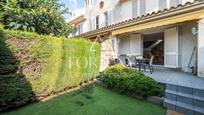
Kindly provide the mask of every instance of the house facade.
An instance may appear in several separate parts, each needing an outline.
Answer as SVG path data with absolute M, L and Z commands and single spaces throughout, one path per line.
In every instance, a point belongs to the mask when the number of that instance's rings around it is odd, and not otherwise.
M 103 40 L 102 45 L 102 55 L 101 53 L 102 63 L 101 61 L 102 68 L 101 70 L 105 69 L 109 64 L 109 60 L 121 55 L 141 55 L 146 58 L 149 58 L 152 54 L 154 57 L 154 64 L 169 68 L 175 68 L 185 72 L 194 73 L 198 74 L 196 75 L 204 78 L 204 35 L 202 34 L 204 30 L 204 0 L 97 0 L 95 4 L 92 0 L 85 0 L 86 5 L 85 6 L 86 11 L 84 15 L 83 13 L 85 19 L 81 22 L 78 30 L 82 30 L 83 33 L 72 35 L 78 37 L 85 37 L 93 40 L 100 36 Z
M 75 27 L 79 30 L 83 30 L 83 32 L 81 33 L 74 33 L 73 36 L 74 36 L 94 30 L 110 25 L 126 20 L 134 18 L 154 12 L 165 9 L 165 8 L 170 9 L 168 8 L 174 7 L 180 4 L 184 4 L 188 2 L 192 2 L 195 0 L 96 0 L 95 4 L 93 0 L 85 0 L 85 12 L 82 12 L 82 14 L 74 19 L 70 21 L 71 23 L 75 20 L 76 20 L 83 15 L 84 16 L 86 20 L 85 20 L 81 22 L 75 22 L 78 26 Z

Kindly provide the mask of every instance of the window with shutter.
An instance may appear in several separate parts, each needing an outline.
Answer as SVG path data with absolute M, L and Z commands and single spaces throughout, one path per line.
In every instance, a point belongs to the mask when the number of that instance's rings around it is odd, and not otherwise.
M 82 34 L 83 32 L 83 23 L 79 25 L 79 34 Z
M 109 25 L 108 24 L 108 20 L 109 16 L 108 18 L 108 12 L 104 12 L 105 22 L 105 26 Z
M 159 9 L 162 10 L 166 8 L 167 8 L 167 0 L 159 0 Z
M 96 29 L 99 29 L 99 16 L 96 16 Z
M 111 9 L 108 13 L 108 23 L 109 25 L 112 24 L 113 12 Z
M 133 0 L 132 5 L 133 3 L 132 12 L 132 16 L 135 17 L 139 16 L 138 13 L 138 1 L 140 0 Z
M 151 13 L 157 11 L 158 11 L 159 7 L 159 0 L 146 0 L 146 13 Z
M 93 30 L 92 27 L 93 29 L 92 24 L 92 19 L 90 19 L 90 30 Z
M 140 0 L 139 2 L 140 6 L 139 4 L 140 8 L 140 16 L 145 14 L 146 12 L 146 0 Z
M 173 6 L 177 6 L 180 2 L 180 0 L 169 0 L 170 2 L 169 1 L 170 5 L 168 6 L 172 7 Z

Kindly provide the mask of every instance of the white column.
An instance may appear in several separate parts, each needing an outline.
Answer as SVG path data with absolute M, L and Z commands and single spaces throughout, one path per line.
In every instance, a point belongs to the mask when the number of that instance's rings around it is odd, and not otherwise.
M 198 26 L 198 55 L 197 59 L 198 65 L 198 76 L 203 77 L 204 77 L 204 33 L 203 35 L 204 31 L 204 18 L 200 20 L 199 19 Z

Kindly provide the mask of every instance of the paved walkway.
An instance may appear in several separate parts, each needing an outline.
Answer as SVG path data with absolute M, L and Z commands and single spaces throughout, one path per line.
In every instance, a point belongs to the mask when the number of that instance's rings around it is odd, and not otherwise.
M 181 70 L 165 68 L 163 67 L 155 67 L 155 72 L 152 74 L 149 73 L 151 72 L 145 72 L 144 71 L 145 75 L 149 76 L 157 81 L 161 83 L 165 83 L 166 85 L 166 83 L 171 84 L 184 86 L 193 88 L 202 89 L 204 90 L 204 78 L 198 77 L 194 75 L 193 75 L 190 73 L 182 72 Z

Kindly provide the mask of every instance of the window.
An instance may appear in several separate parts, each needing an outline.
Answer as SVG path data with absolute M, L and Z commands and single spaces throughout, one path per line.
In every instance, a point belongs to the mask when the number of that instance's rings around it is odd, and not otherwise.
M 139 15 L 140 13 L 140 16 L 145 14 L 146 12 L 146 0 L 140 0 L 139 3 L 139 7 L 140 11 Z
M 146 13 L 151 13 L 159 10 L 159 0 L 150 0 L 146 2 Z M 164 1 L 166 0 L 162 0 Z
M 180 2 L 180 0 L 167 0 L 167 8 L 169 8 L 173 6 L 177 6 Z
M 105 26 L 108 26 L 108 13 L 106 12 L 104 12 L 105 20 Z
M 82 34 L 83 32 L 83 24 L 80 24 L 79 27 L 79 34 Z
M 139 9 L 138 3 L 139 5 L 139 0 L 133 0 L 133 1 L 132 5 L 133 3 L 132 11 L 132 16 L 135 17 L 139 16 L 138 13 L 139 15 L 139 11 L 138 7 Z
M 101 10 L 104 6 L 104 2 L 102 0 L 100 3 L 100 8 Z
M 171 0 L 170 2 L 170 6 L 177 6 L 179 4 L 179 0 Z
M 90 19 L 90 30 L 93 30 L 92 23 L 92 19 Z
M 99 29 L 99 16 L 96 16 L 96 29 Z
M 159 9 L 162 10 L 166 8 L 167 8 L 167 0 L 159 0 Z
M 75 28 L 72 33 L 72 36 L 76 36 L 77 34 L 77 28 Z

